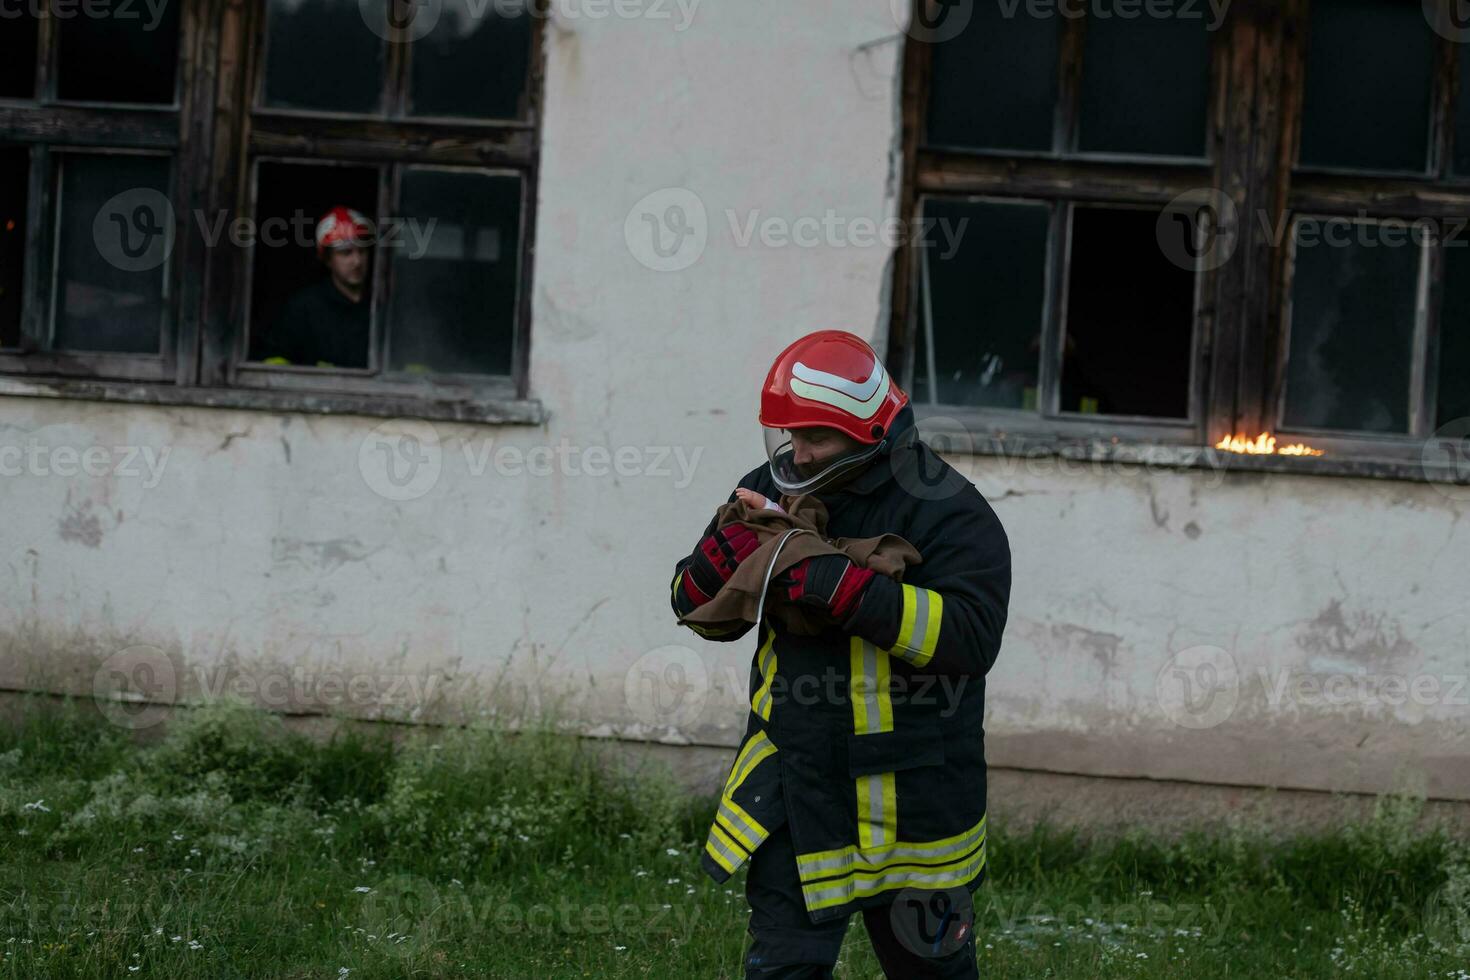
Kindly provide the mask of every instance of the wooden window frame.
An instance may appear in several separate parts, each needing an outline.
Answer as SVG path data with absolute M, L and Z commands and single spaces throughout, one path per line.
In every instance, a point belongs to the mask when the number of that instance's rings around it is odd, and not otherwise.
M 959 433 L 976 452 L 1006 454 L 1029 447 L 1093 457 L 1173 459 L 1187 465 L 1464 481 L 1470 474 L 1435 468 L 1426 461 L 1425 440 L 1433 434 L 1439 299 L 1443 291 L 1443 249 L 1429 247 L 1420 289 L 1425 311 L 1416 329 L 1410 433 L 1391 436 L 1289 429 L 1281 425 L 1289 325 L 1290 247 L 1277 247 L 1267 232 L 1303 214 L 1434 220 L 1470 217 L 1470 175 L 1451 175 L 1459 45 L 1438 33 L 1431 109 L 1431 162 L 1424 175 L 1344 173 L 1297 167 L 1309 0 L 1236 0 L 1212 40 L 1206 161 L 1068 152 L 1075 142 L 1085 17 L 1063 18 L 1053 152 L 957 151 L 924 144 L 932 54 L 930 42 L 910 34 L 904 42 L 901 150 L 904 178 L 899 204 L 901 216 L 918 221 L 926 196 L 1043 200 L 1084 204 L 1165 204 L 1182 193 L 1208 191 L 1225 196 L 1235 208 L 1234 247 L 1230 260 L 1198 272 L 1190 420 L 1186 422 L 1057 412 L 1062 316 L 1057 298 L 1066 277 L 1065 227 L 1052 229 L 1039 368 L 1039 410 L 977 408 L 936 403 L 916 404 L 916 413 L 941 432 Z M 913 243 L 900 244 L 894 261 L 888 358 L 892 369 L 911 381 L 919 328 L 920 261 Z M 1325 451 L 1324 457 L 1240 456 L 1210 448 L 1231 435 L 1274 433 L 1281 444 L 1304 441 Z
M 529 390 L 531 299 L 544 70 L 545 4 L 533 9 L 523 119 L 471 120 L 425 117 L 350 116 L 263 107 L 256 96 L 263 81 L 267 0 L 182 0 L 176 103 L 165 107 L 61 102 L 54 98 L 57 18 L 41 17 L 36 100 L 0 100 L 0 141 L 30 148 L 21 350 L 0 351 L 0 393 L 162 404 L 178 404 L 538 424 L 546 415 Z M 512 364 L 510 375 L 435 374 L 408 378 L 364 377 L 365 373 L 245 364 L 251 252 L 224 239 L 208 247 L 190 215 L 254 215 L 253 162 L 265 158 L 375 165 L 389 169 L 396 194 L 396 168 L 409 165 L 519 174 L 522 192 Z M 175 245 L 168 264 L 168 312 L 161 356 L 52 352 L 33 349 L 52 312 L 46 297 L 52 278 L 53 157 L 62 151 L 164 152 L 173 156 L 171 199 L 175 209 Z M 406 92 L 412 42 L 386 43 L 385 99 Z M 375 290 L 383 290 L 383 261 L 374 261 Z M 401 103 L 389 100 L 386 111 L 399 111 Z

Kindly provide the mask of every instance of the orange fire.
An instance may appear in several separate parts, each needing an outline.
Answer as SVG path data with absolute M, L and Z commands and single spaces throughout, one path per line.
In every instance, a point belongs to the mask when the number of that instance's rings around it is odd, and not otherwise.
M 1296 456 L 1322 456 L 1325 450 L 1316 449 L 1301 443 L 1277 447 L 1275 437 L 1263 431 L 1253 440 L 1241 435 L 1224 437 L 1214 448 L 1241 454 L 1264 455 L 1274 454 Z

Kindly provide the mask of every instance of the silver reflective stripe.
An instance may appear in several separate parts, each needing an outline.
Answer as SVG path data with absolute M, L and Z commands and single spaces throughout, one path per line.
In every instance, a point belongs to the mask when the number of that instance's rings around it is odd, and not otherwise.
M 726 844 L 717 828 L 712 827 L 707 839 L 706 848 L 723 857 L 728 864 L 727 870 L 732 871 L 742 865 L 748 856 L 737 848 L 733 849 Z
M 934 870 L 916 869 L 891 870 L 868 877 L 858 874 L 828 885 L 805 886 L 803 892 L 806 906 L 809 911 L 841 904 L 854 898 L 877 894 L 890 889 L 913 886 L 940 888 L 958 885 L 969 881 L 986 863 L 983 849 L 965 863 Z
M 732 807 L 729 802 L 722 799 L 717 814 L 729 824 L 728 830 L 735 832 L 730 835 L 744 846 L 753 850 L 766 838 L 767 832 L 755 821 Z
M 909 642 L 908 649 L 915 654 L 921 653 L 926 635 L 930 594 L 927 589 L 915 588 L 916 609 L 913 629 Z
M 818 857 L 798 857 L 799 872 L 803 879 L 831 876 L 836 873 L 847 873 L 857 865 L 859 870 L 874 869 L 906 861 L 926 862 L 939 862 L 959 856 L 983 841 L 986 835 L 985 819 L 970 831 L 947 844 L 912 844 L 898 843 L 881 849 L 865 851 L 860 857 L 856 848 L 849 848 L 839 853 Z

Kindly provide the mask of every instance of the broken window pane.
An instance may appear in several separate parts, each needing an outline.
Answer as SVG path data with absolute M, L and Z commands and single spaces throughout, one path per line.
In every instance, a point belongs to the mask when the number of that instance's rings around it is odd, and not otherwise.
M 443 0 L 441 12 L 431 32 L 414 44 L 412 56 L 411 114 L 419 116 L 492 118 L 523 118 L 530 55 L 531 18 L 524 4 L 489 0 Z
M 166 274 L 174 237 L 174 214 L 168 199 L 170 161 L 165 158 L 134 155 L 88 155 L 68 153 L 62 156 L 57 201 L 57 259 L 53 299 L 54 321 L 53 345 L 55 349 L 158 354 L 166 299 Z
M 1068 412 L 1175 418 L 1188 417 L 1194 313 L 1195 272 L 1169 260 L 1158 240 L 1159 210 L 1074 206 L 1072 217 L 1061 386 L 1061 410 Z
M 1204 157 L 1210 57 L 1209 8 L 1201 4 L 1193 16 L 1119 18 L 1115 16 L 1089 18 L 1086 26 L 1080 99 L 1079 150 L 1086 151 Z
M 0 98 L 34 99 L 38 35 L 38 20 L 34 11 L 28 6 L 0 18 L 0 70 Z
M 1026 14 L 1024 6 L 1018 9 L 999 3 L 975 3 L 969 23 L 956 36 L 933 45 L 927 140 L 930 145 L 963 148 L 1050 151 L 1053 143 L 1053 123 L 1057 92 L 1058 56 L 1061 16 L 1036 17 Z
M 264 100 L 266 106 L 368 114 L 380 111 L 383 82 L 384 37 L 387 31 L 387 4 L 382 0 L 276 0 L 269 0 Z M 410 4 L 408 10 L 418 10 L 417 4 Z
M 920 321 L 925 344 L 914 370 L 929 391 L 928 343 L 932 340 L 934 397 L 938 403 L 1036 410 L 1038 405 L 1037 386 L 1050 209 L 1046 204 L 937 200 L 927 200 L 920 247 L 922 270 Z
M 19 346 L 21 322 L 25 246 L 29 156 L 25 147 L 0 147 L 0 348 L 14 348 Z
M 1312 0 L 1301 127 L 1300 163 L 1305 166 L 1422 172 L 1426 165 L 1431 85 L 1434 60 L 1433 34 L 1420 3 L 1410 0 Z
M 376 167 L 260 162 L 257 171 L 256 215 L 258 234 L 244 246 L 252 248 L 251 328 L 248 348 L 250 360 L 307 367 L 366 368 L 370 365 L 372 297 L 372 248 L 359 255 L 346 255 L 344 249 L 317 249 L 315 233 L 320 219 L 339 206 L 357 212 L 375 224 L 379 171 Z
M 1288 358 L 1283 423 L 1289 428 L 1320 428 L 1375 432 L 1407 432 L 1409 394 L 1417 283 L 1421 250 L 1410 239 L 1392 247 L 1376 223 L 1306 217 L 1295 223 Z
M 383 244 L 393 263 L 393 287 L 390 305 L 389 364 L 393 371 L 510 375 L 518 293 L 522 183 L 521 177 L 407 167 L 402 174 L 400 213 L 406 217 L 383 229 Z
M 1438 407 L 1436 428 L 1458 419 L 1470 419 L 1470 235 L 1463 231 L 1445 243 L 1444 293 L 1440 321 L 1440 342 L 1438 372 Z
M 171 104 L 175 101 L 175 84 L 179 54 L 179 13 L 182 3 L 158 1 L 110 7 L 108 16 L 87 16 L 82 8 L 74 16 L 59 20 L 58 93 L 62 100 L 130 103 Z

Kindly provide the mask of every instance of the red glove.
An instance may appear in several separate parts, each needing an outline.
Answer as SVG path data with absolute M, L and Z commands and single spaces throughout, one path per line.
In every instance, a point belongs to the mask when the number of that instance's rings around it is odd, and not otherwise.
M 873 570 L 859 567 L 843 555 L 823 555 L 805 559 L 789 568 L 773 584 L 783 588 L 788 599 L 811 607 L 825 613 L 838 623 L 843 623 L 855 612 L 876 574 Z
M 759 548 L 759 540 L 755 532 L 740 524 L 731 524 L 718 529 L 701 541 L 683 575 L 682 586 L 687 604 L 697 607 L 709 601 L 731 578 L 742 561 Z

